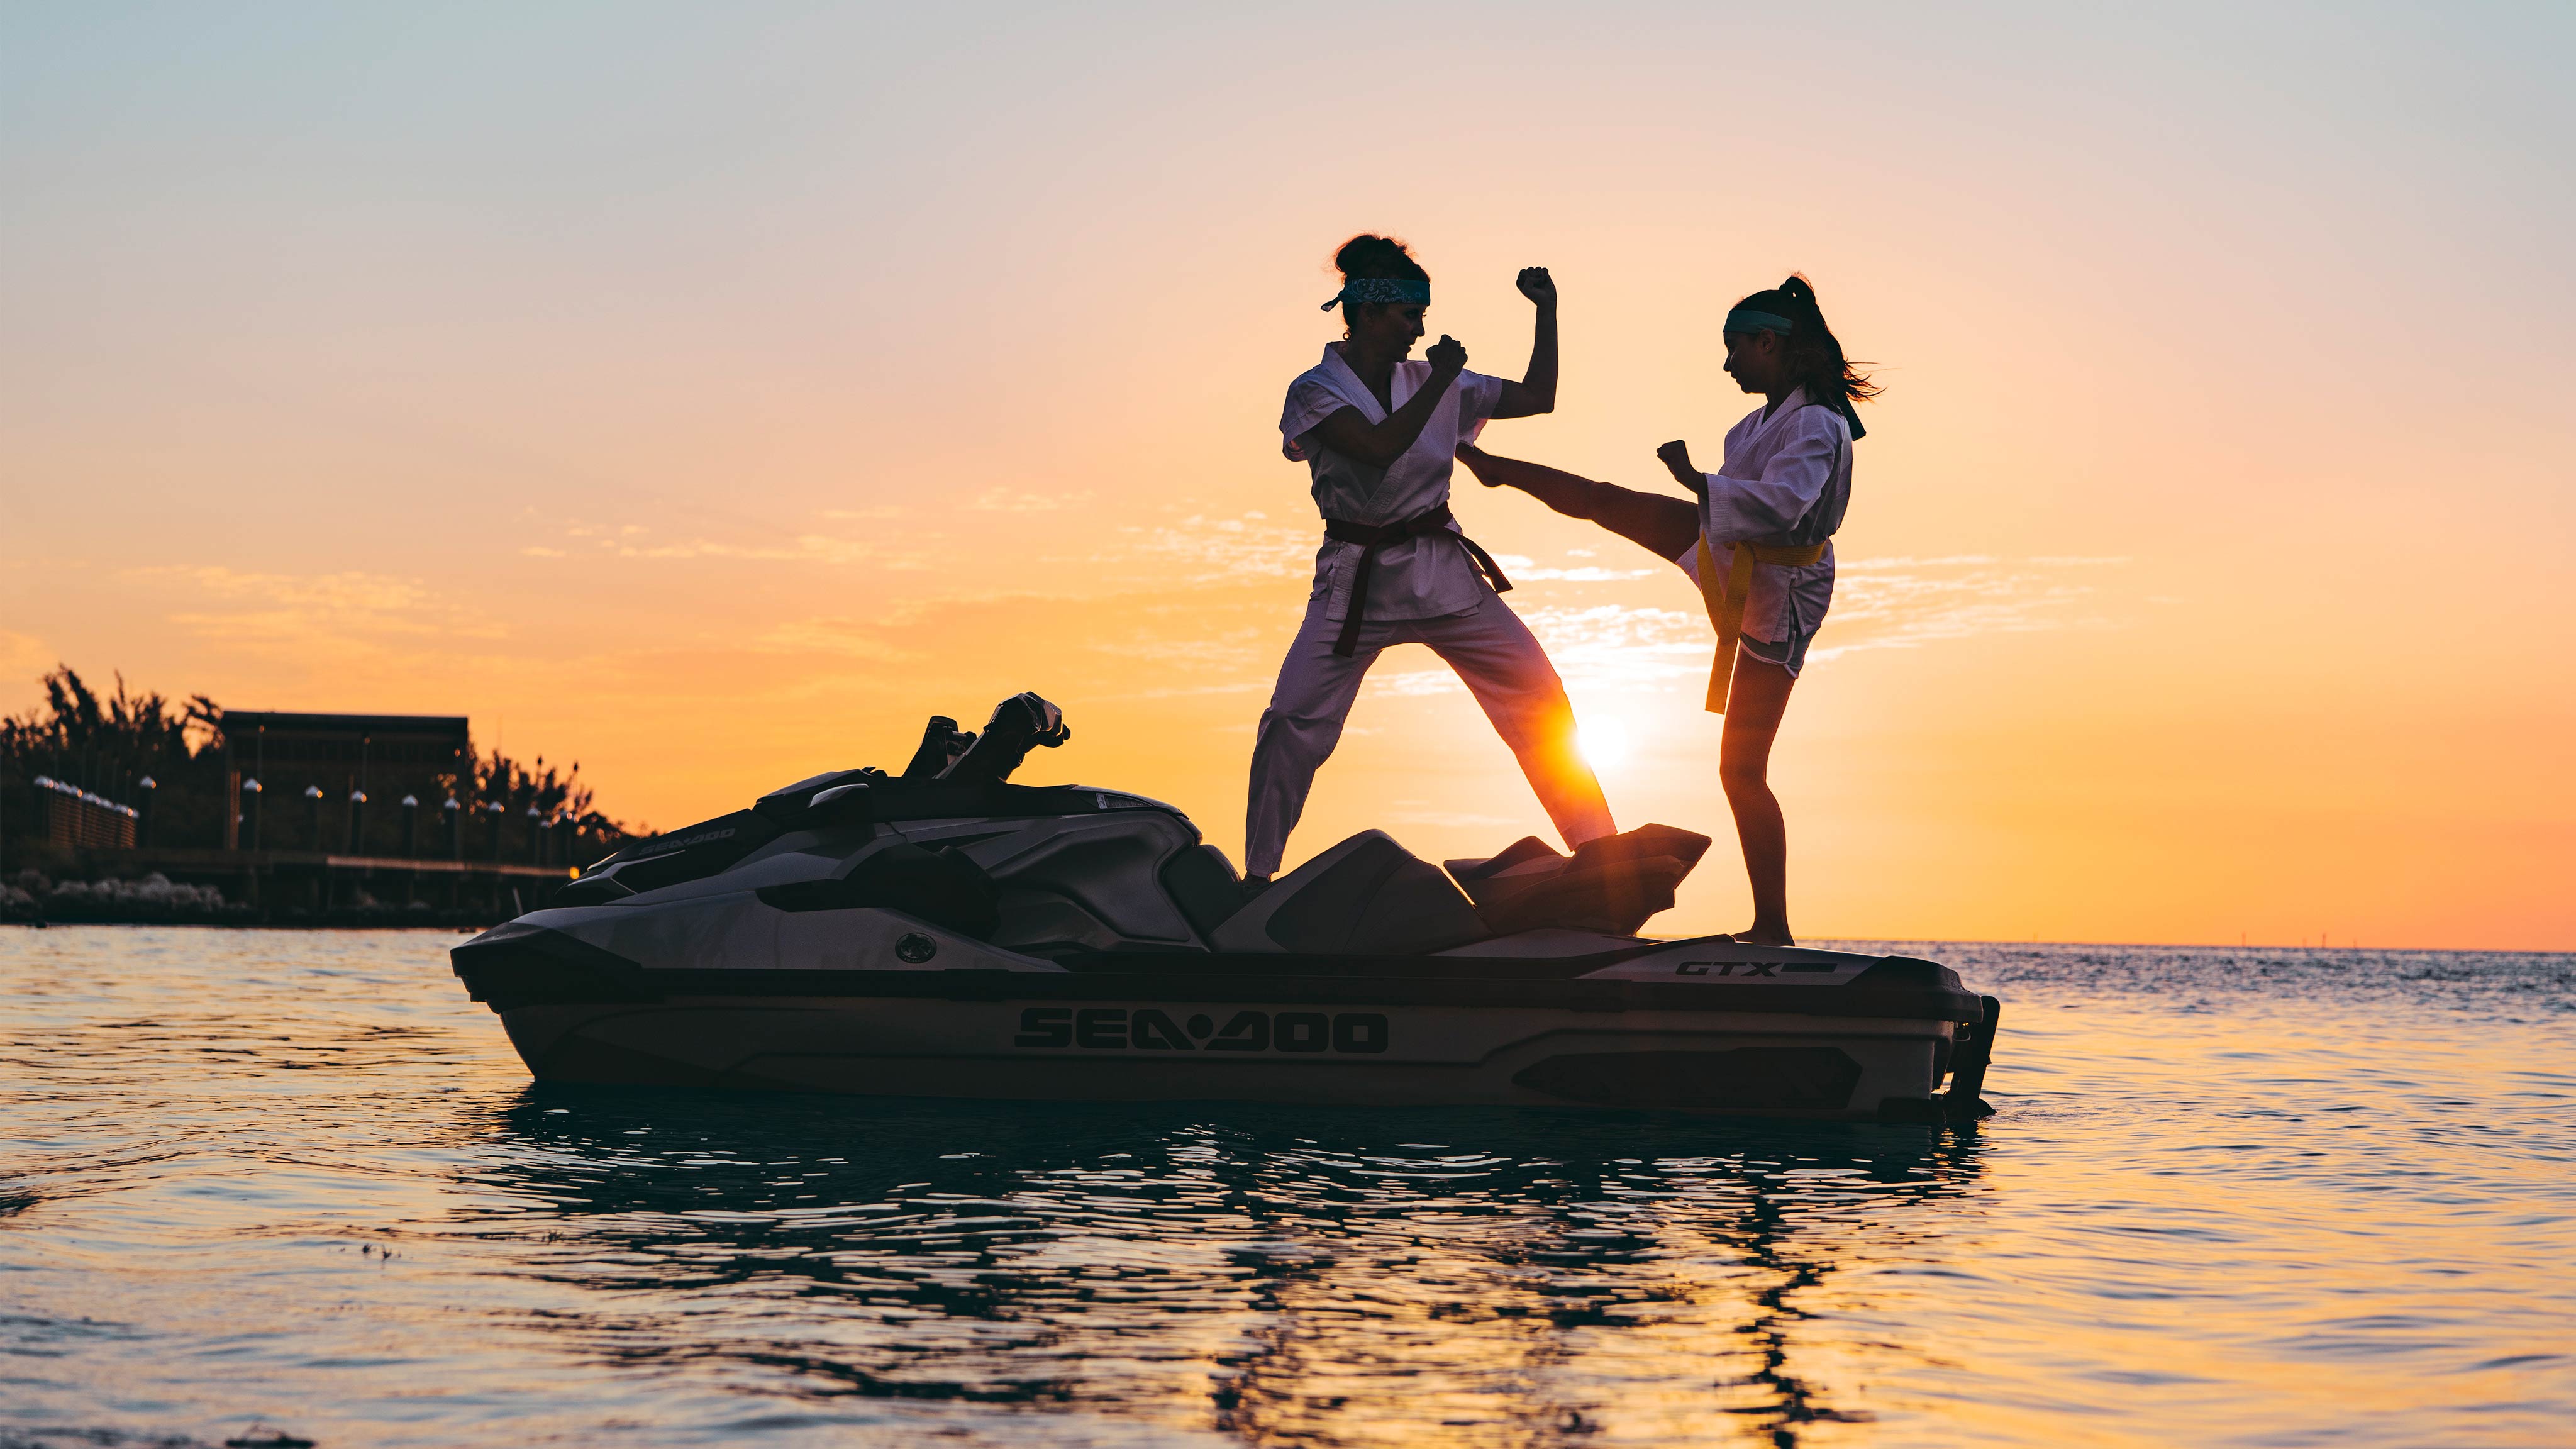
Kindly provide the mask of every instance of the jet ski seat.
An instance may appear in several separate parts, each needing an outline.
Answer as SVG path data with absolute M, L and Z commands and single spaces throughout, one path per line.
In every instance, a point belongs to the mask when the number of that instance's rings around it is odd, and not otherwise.
M 1711 837 L 1665 825 L 1650 824 L 1578 845 L 1571 858 L 1528 836 L 1492 858 L 1447 860 L 1447 871 L 1465 890 L 1483 920 L 1499 934 L 1550 927 L 1616 935 L 1634 935 L 1651 916 L 1674 905 L 1676 888 L 1710 848 Z
M 1428 955 L 1493 936 L 1468 899 L 1439 867 L 1412 855 L 1383 831 L 1368 830 L 1342 841 L 1287 875 L 1216 928 L 1213 940 L 1218 951 L 1351 955 Z

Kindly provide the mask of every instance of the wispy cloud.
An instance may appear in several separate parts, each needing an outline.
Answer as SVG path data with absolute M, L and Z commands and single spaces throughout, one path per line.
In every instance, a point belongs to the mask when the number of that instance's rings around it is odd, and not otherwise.
M 752 648 L 757 652 L 775 654 L 818 654 L 893 662 L 917 657 L 914 653 L 885 640 L 879 623 L 843 617 L 815 617 L 780 623 L 752 639 Z
M 879 549 L 870 543 L 821 535 L 800 535 L 786 542 L 773 544 L 739 544 L 696 538 L 670 544 L 646 544 L 638 542 L 603 541 L 616 558 L 674 560 L 709 558 L 760 561 L 801 562 L 843 565 L 878 559 Z
M 1118 568 L 1151 567 L 1173 583 L 1241 582 L 1310 575 L 1320 540 L 1320 527 L 1310 522 L 1278 524 L 1259 511 L 1235 516 L 1192 515 L 1176 524 L 1124 526 L 1119 544 L 1090 556 L 1089 562 Z M 1541 565 L 1530 556 L 1497 555 L 1496 561 L 1515 582 L 1613 583 L 1650 577 L 1666 571 L 1658 567 L 1614 568 L 1593 564 Z M 1568 557 L 1594 557 L 1588 550 L 1567 550 Z
M 1149 567 L 1169 583 L 1209 583 L 1297 576 L 1311 573 L 1317 544 L 1316 528 L 1273 525 L 1262 512 L 1249 512 L 1232 518 L 1194 515 L 1172 526 L 1124 526 L 1118 543 L 1090 557 L 1092 563 L 1126 568 Z
M 1583 583 L 1616 582 L 1652 576 L 1667 570 L 1653 567 L 1617 569 L 1593 565 L 1539 567 L 1535 560 L 1523 555 L 1496 555 L 1496 562 L 1514 582 L 1554 581 Z M 1586 556 L 1592 555 L 1581 551 L 1568 551 Z
M 326 649 L 339 652 L 380 650 L 398 643 L 412 649 L 425 640 L 494 640 L 508 636 L 508 628 L 471 607 L 450 600 L 417 580 L 355 571 L 308 575 L 244 572 L 218 566 L 165 566 L 125 570 L 121 576 L 137 583 L 182 591 L 203 602 L 169 614 L 170 622 L 203 638 L 254 650 Z
M 1910 648 L 1933 642 L 1985 634 L 2038 632 L 2106 622 L 2088 608 L 2098 593 L 2094 585 L 2065 577 L 2065 570 L 2124 566 L 2126 558 L 2041 557 L 2013 563 L 1982 556 L 1965 556 L 1948 559 L 1869 559 L 1840 564 L 1835 602 L 1811 658 L 1826 659 L 1870 648 Z
M 973 511 L 1018 513 L 1055 512 L 1088 504 L 1095 497 L 1090 491 L 1055 494 L 1045 494 L 995 487 L 976 497 L 968 506 Z
M 1873 559 L 1842 563 L 1834 601 L 1810 660 L 1822 660 L 1873 648 L 1909 648 L 1980 635 L 2105 626 L 2095 585 L 2067 576 L 2067 570 L 2118 566 L 2124 558 L 2050 558 L 2008 563 L 1986 555 L 1931 559 Z M 1526 607 L 1520 611 L 1563 677 L 1575 688 L 1653 687 L 1704 677 L 1712 662 L 1715 634 L 1701 611 L 1600 604 Z M 1447 694 L 1464 690 L 1450 669 L 1437 666 L 1375 672 L 1369 689 L 1399 696 Z
M 808 532 L 746 540 L 697 537 L 657 541 L 653 528 L 638 524 L 567 523 L 560 535 L 572 543 L 569 549 L 534 543 L 518 550 L 523 556 L 545 558 L 608 558 L 659 561 L 711 559 L 763 562 L 792 562 L 839 566 L 868 562 L 878 568 L 906 569 L 924 566 L 918 556 L 908 551 L 890 550 L 876 539 L 853 539 L 826 532 Z M 875 510 L 831 510 L 820 516 L 837 520 L 892 516 Z
M 1183 638 L 1164 637 L 1138 632 L 1118 641 L 1091 640 L 1089 648 L 1105 654 L 1153 660 L 1182 672 L 1228 671 L 1270 662 L 1264 658 L 1263 643 L 1271 632 L 1256 628 L 1238 628 Z
M 1272 680 L 1265 678 L 1241 679 L 1224 682 L 1158 687 L 1134 691 L 1121 697 L 1143 700 L 1164 700 L 1226 695 L 1245 695 L 1265 692 L 1272 688 Z M 1355 732 L 1346 726 L 1343 734 L 1348 735 Z

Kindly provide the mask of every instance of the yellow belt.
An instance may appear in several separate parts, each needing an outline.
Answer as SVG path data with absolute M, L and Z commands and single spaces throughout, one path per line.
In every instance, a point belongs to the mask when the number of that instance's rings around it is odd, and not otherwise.
M 1724 715 L 1728 704 L 1732 676 L 1742 632 L 1742 621 L 1749 594 L 1754 563 L 1801 567 L 1822 562 L 1827 545 L 1777 546 L 1738 541 L 1733 544 L 1725 591 L 1718 592 L 1713 556 L 1705 533 L 1698 542 L 1697 563 L 1698 582 L 1709 617 L 1718 634 L 1718 645 L 1705 704 L 1707 712 Z

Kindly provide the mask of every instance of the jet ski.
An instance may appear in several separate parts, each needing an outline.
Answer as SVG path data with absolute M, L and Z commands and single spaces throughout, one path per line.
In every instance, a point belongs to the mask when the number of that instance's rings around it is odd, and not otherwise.
M 1562 854 L 1533 837 L 1491 858 L 1431 864 L 1377 829 L 1351 836 L 1255 893 L 1178 808 L 1139 795 L 1089 786 L 1012 784 L 1026 755 L 1070 736 L 1056 706 L 1030 693 L 1003 702 L 981 733 L 936 716 L 902 772 L 853 768 L 802 779 L 734 813 L 631 844 L 579 874 L 544 906 L 452 948 L 453 972 L 493 1011 L 537 1080 L 991 1099 L 1513 1105 L 1931 1122 L 1974 1120 L 2001 1007 L 1931 960 L 1637 934 L 1710 845 L 1706 835 L 1652 825 Z

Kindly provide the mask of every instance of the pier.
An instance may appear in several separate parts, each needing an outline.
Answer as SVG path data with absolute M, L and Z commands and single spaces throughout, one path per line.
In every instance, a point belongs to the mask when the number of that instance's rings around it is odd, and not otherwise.
M 251 907 L 260 920 L 290 920 L 424 907 L 437 919 L 461 916 L 497 920 L 538 908 L 579 872 L 573 867 L 403 856 L 357 855 L 327 851 L 163 848 L 83 851 L 81 864 L 97 876 L 131 877 L 156 872 L 174 881 L 219 886 L 229 899 Z

